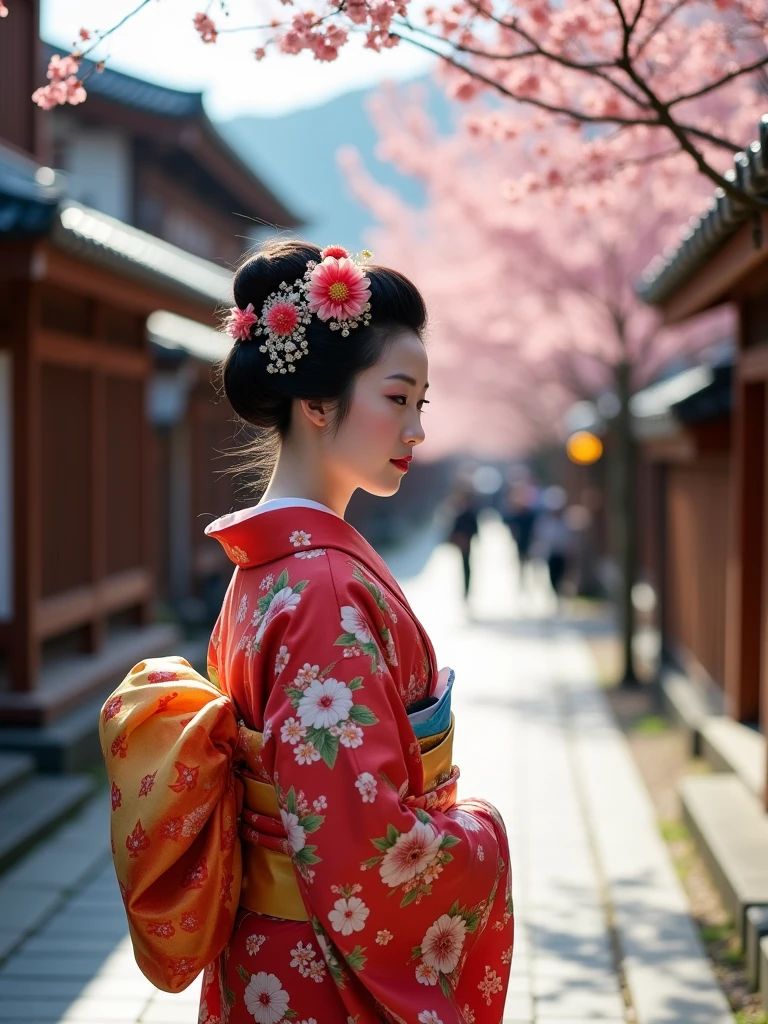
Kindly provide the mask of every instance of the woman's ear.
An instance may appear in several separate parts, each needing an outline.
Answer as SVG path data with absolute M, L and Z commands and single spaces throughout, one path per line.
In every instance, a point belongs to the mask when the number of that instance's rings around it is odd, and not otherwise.
M 328 411 L 327 404 L 318 399 L 299 399 L 303 414 L 317 427 L 326 427 L 328 422 Z

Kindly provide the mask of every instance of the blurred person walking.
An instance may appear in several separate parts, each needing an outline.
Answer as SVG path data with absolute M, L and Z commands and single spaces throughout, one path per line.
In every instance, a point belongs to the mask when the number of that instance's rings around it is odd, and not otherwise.
M 557 611 L 561 608 L 562 585 L 569 569 L 573 550 L 573 536 L 565 518 L 566 494 L 562 487 L 552 486 L 543 491 L 542 500 L 543 509 L 538 516 L 533 529 L 532 553 L 546 562 L 551 585 L 557 600 Z
M 458 547 L 462 557 L 464 580 L 464 598 L 467 602 L 471 579 L 471 554 L 472 538 L 478 534 L 477 499 L 474 490 L 469 483 L 459 483 L 451 497 L 450 502 L 453 509 L 453 520 L 449 535 L 449 542 Z
M 511 534 L 517 549 L 519 567 L 518 572 L 518 587 L 522 589 L 527 567 L 530 561 L 534 530 L 538 512 L 536 505 L 536 490 L 534 485 L 528 482 L 519 482 L 510 487 L 506 495 L 506 504 L 502 511 L 502 517 Z

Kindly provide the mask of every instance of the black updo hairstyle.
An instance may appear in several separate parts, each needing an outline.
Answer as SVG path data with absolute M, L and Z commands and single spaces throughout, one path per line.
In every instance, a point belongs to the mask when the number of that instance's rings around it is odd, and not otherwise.
M 309 349 L 295 364 L 294 373 L 267 373 L 269 354 L 260 352 L 261 337 L 234 343 L 221 368 L 224 394 L 239 418 L 256 429 L 256 438 L 243 449 L 245 456 L 236 469 L 256 476 L 257 489 L 263 490 L 279 455 L 280 447 L 290 429 L 293 399 L 318 399 L 330 402 L 333 412 L 331 431 L 334 436 L 349 414 L 356 376 L 380 361 L 394 337 L 405 328 L 423 338 L 428 319 L 424 299 L 411 281 L 395 270 L 375 265 L 365 266 L 370 285 L 371 325 L 354 329 L 347 338 L 313 315 L 305 333 Z M 234 274 L 234 301 L 242 311 L 251 303 L 257 316 L 270 293 L 277 291 L 281 281 L 291 284 L 303 278 L 308 261 L 321 262 L 320 249 L 301 240 L 275 240 L 264 245 L 258 253 L 247 258 Z

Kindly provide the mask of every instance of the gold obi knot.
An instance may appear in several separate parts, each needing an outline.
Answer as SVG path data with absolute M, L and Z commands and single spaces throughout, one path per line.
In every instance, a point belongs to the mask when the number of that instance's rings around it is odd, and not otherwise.
M 240 832 L 242 841 L 243 865 L 240 905 L 247 910 L 293 921 L 308 921 L 309 916 L 305 908 L 291 858 L 292 851 L 281 818 L 274 787 L 270 784 L 240 775 L 244 790 Z M 452 747 L 455 721 L 452 715 L 450 726 L 444 733 L 419 740 L 424 777 L 424 795 L 405 798 L 406 805 L 433 810 L 445 810 L 455 802 L 458 770 L 452 763 Z

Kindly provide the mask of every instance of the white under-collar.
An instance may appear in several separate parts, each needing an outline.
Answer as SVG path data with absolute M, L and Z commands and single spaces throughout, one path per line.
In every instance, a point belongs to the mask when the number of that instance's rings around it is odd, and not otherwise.
M 254 506 L 250 511 L 255 515 L 263 512 L 281 508 L 292 507 L 301 507 L 312 508 L 327 512 L 340 518 L 331 508 L 323 504 L 310 499 L 306 499 L 291 497 L 284 497 L 286 498 L 272 499 Z
M 297 507 L 313 508 L 343 519 L 329 507 L 314 500 L 290 497 L 272 499 L 254 506 L 226 514 L 209 524 L 204 531 L 206 535 L 215 534 L 258 515 L 263 513 L 282 508 Z

